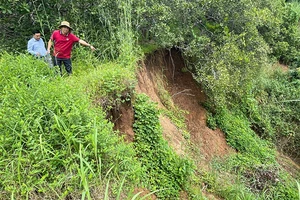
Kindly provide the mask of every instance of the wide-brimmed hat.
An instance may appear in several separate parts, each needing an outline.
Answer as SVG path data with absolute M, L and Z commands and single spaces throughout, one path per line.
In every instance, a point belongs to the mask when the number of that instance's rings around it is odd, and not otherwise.
M 57 28 L 65 27 L 67 27 L 72 30 L 74 29 L 70 27 L 70 23 L 66 21 L 62 21 L 60 26 Z

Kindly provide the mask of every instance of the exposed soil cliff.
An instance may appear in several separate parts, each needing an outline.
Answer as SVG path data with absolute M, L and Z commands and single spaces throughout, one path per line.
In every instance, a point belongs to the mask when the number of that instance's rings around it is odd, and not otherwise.
M 185 64 L 180 52 L 175 50 L 167 51 L 162 50 L 146 57 L 145 61 L 140 64 L 141 66 L 137 75 L 138 83 L 136 87 L 136 93 L 146 93 L 153 101 L 157 102 L 159 107 L 164 108 L 164 100 L 160 93 L 161 87 L 168 91 L 172 101 L 172 104 L 187 112 L 185 115 L 185 119 L 190 136 L 190 140 L 194 146 L 200 150 L 200 154 L 204 163 L 208 163 L 214 156 L 223 156 L 228 154 L 233 151 L 227 144 L 223 133 L 219 130 L 212 130 L 207 127 L 206 122 L 206 110 L 200 105 L 205 101 L 206 97 L 199 84 L 197 84 L 190 73 L 185 68 Z M 163 130 L 164 137 L 179 155 L 184 154 L 186 141 L 181 132 L 172 122 L 168 117 L 162 116 L 160 120 Z M 120 108 L 120 114 L 115 121 L 116 127 L 117 129 L 126 134 L 127 141 L 132 141 L 134 136 L 132 125 L 134 119 L 133 112 L 131 105 L 125 105 Z
M 172 107 L 178 107 L 187 113 L 184 116 L 187 129 L 190 135 L 190 139 L 185 139 L 181 131 L 167 116 L 160 116 L 160 123 L 163 129 L 163 136 L 178 155 L 184 155 L 188 152 L 187 147 L 192 147 L 193 151 L 189 151 L 189 156 L 195 156 L 198 169 L 208 169 L 211 159 L 215 157 L 224 157 L 236 151 L 227 145 L 224 133 L 220 129 L 213 130 L 207 127 L 206 120 L 206 111 L 202 104 L 206 101 L 206 96 L 201 87 L 193 78 L 191 73 L 186 69 L 184 61 L 179 51 L 173 49 L 169 51 L 165 50 L 158 51 L 148 56 L 140 63 L 140 67 L 137 76 L 138 83 L 135 89 L 137 93 L 144 93 L 151 98 L 152 101 L 157 102 L 159 108 L 167 109 L 166 104 Z M 129 142 L 134 141 L 134 132 L 132 126 L 134 122 L 134 113 L 132 105 L 129 103 L 121 106 L 118 111 L 117 115 L 114 115 L 115 128 L 125 135 L 125 139 Z M 297 174 L 300 167 L 286 157 L 278 153 L 278 161 L 280 165 L 292 174 Z M 209 199 L 219 199 L 208 193 L 204 195 Z M 170 102 L 166 102 L 166 95 L 162 92 L 168 92 L 167 98 Z M 185 199 L 186 194 L 182 193 L 181 199 Z M 151 199 L 156 199 L 153 194 Z

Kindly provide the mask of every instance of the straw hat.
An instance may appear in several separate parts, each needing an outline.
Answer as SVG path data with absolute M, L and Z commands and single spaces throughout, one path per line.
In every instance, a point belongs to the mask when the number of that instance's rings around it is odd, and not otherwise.
M 60 26 L 58 28 L 64 27 L 68 27 L 69 29 L 74 30 L 70 27 L 70 23 L 66 21 L 62 21 Z

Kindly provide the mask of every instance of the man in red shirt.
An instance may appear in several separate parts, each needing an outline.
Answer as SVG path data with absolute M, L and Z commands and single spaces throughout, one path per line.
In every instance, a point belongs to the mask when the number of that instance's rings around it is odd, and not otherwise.
M 52 34 L 48 43 L 48 47 L 47 50 L 50 54 L 50 50 L 53 43 L 54 43 L 54 48 L 53 52 L 54 60 L 54 65 L 58 65 L 60 68 L 60 72 L 62 76 L 62 63 L 63 63 L 68 74 L 68 75 L 72 74 L 72 70 L 71 55 L 73 44 L 78 42 L 82 45 L 90 47 L 93 52 L 95 49 L 94 47 L 85 41 L 80 39 L 75 35 L 70 32 L 73 30 L 70 26 L 69 22 L 65 21 L 62 21 L 60 26 L 58 28 L 61 30 L 55 30 Z

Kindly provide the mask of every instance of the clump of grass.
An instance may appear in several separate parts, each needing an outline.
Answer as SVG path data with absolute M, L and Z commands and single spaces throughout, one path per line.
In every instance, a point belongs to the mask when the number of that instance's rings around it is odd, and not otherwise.
M 184 137 L 184 138 L 189 139 L 190 137 L 185 121 L 185 119 L 184 115 L 188 113 L 185 111 L 181 109 L 177 107 L 179 106 L 174 105 L 172 98 L 168 91 L 164 88 L 166 88 L 165 78 L 167 78 L 161 73 L 162 74 L 158 73 L 155 75 L 155 79 L 157 86 L 158 93 L 160 100 L 166 109 L 162 108 L 161 111 L 162 114 L 165 115 L 172 120 L 172 121 L 181 132 Z

